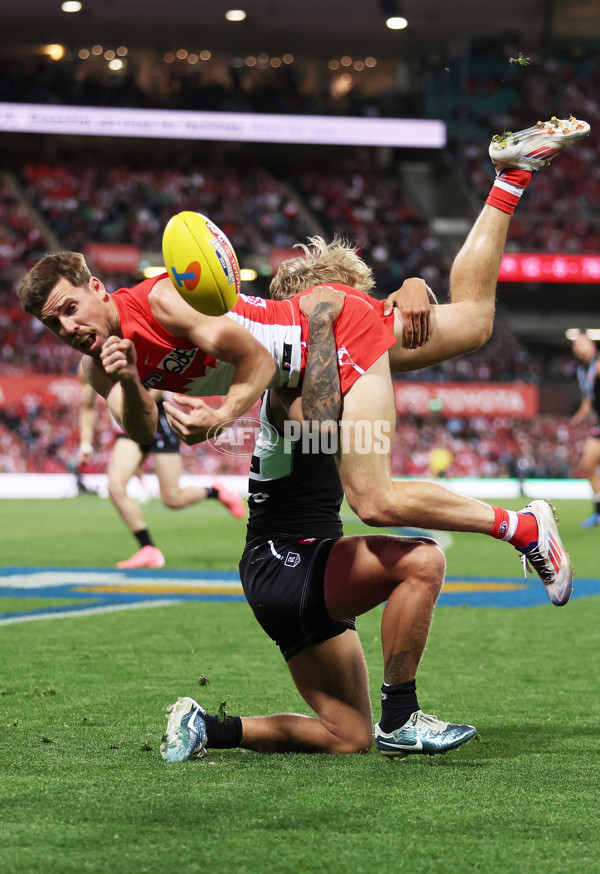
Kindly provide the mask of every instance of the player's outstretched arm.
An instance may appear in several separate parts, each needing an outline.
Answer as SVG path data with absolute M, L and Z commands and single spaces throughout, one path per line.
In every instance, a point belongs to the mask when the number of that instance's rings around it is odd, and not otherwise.
M 184 415 L 179 415 L 173 405 L 166 405 L 169 423 L 177 435 L 188 444 L 196 443 L 206 439 L 208 431 L 233 418 L 241 416 L 249 410 L 266 389 L 275 372 L 275 363 L 268 351 L 244 328 L 226 316 L 212 317 L 203 315 L 188 305 L 173 287 L 168 279 L 155 284 L 149 298 L 153 314 L 158 321 L 175 336 L 186 338 L 204 352 L 218 360 L 233 364 L 233 375 L 229 390 L 220 407 L 213 409 L 197 398 L 187 398 L 177 397 L 178 404 L 187 408 Z

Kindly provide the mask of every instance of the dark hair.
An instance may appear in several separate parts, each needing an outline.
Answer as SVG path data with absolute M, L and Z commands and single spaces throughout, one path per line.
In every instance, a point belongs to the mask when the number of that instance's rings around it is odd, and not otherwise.
M 58 252 L 44 257 L 31 269 L 21 281 L 17 289 L 17 294 L 23 307 L 27 312 L 34 313 L 43 306 L 53 288 L 61 278 L 65 278 L 75 287 L 85 287 L 91 277 L 91 273 L 82 254 L 74 252 Z

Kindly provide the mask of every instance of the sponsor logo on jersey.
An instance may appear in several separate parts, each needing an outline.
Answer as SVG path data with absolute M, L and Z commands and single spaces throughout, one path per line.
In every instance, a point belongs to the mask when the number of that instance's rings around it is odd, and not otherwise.
M 159 368 L 170 373 L 179 374 L 183 373 L 190 365 L 197 354 L 198 350 L 197 348 L 185 350 L 172 349 L 158 365 Z
M 263 503 L 269 499 L 269 494 L 265 492 L 257 492 L 259 493 L 250 494 L 249 501 L 258 504 Z
M 164 374 L 158 371 L 154 371 L 142 380 L 143 385 L 147 389 L 160 387 L 164 383 L 165 379 Z
M 306 538 L 299 541 L 299 544 L 302 545 L 310 544 L 314 543 L 318 541 L 318 538 L 314 537 L 310 537 L 312 538 Z
M 506 521 L 502 521 L 500 526 L 499 533 L 502 538 L 507 532 L 508 528 L 508 524 Z
M 247 303 L 252 306 L 258 307 L 263 309 L 267 309 L 266 299 L 262 298 L 258 296 L 250 296 L 243 294 L 239 296 Z
M 338 363 L 340 367 L 347 365 L 352 367 L 360 373 L 364 373 L 364 370 L 355 362 L 345 346 L 346 345 L 341 345 L 337 351 Z
M 294 552 L 288 552 L 284 562 L 285 566 L 292 567 L 296 567 L 301 561 L 299 554 Z

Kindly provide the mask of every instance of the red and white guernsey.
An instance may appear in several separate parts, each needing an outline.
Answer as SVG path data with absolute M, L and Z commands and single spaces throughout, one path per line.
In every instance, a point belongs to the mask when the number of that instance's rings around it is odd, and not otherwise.
M 166 278 L 165 274 L 144 281 L 130 289 L 124 288 L 117 290 L 112 297 L 119 311 L 122 336 L 133 341 L 137 355 L 137 367 L 141 382 L 147 388 L 155 388 L 201 397 L 227 394 L 233 377 L 234 365 L 214 358 L 185 338 L 174 336 L 155 319 L 147 298 L 156 281 Z M 298 297 L 283 301 L 274 301 L 240 294 L 234 309 L 226 315 L 243 326 L 270 352 L 276 364 L 276 371 L 269 387 L 297 387 L 304 373 L 309 322 L 299 309 Z M 334 288 L 347 292 L 344 306 L 334 325 L 342 394 L 382 355 L 395 343 L 392 327 L 393 316 L 383 318 L 381 305 L 355 289 L 335 284 Z

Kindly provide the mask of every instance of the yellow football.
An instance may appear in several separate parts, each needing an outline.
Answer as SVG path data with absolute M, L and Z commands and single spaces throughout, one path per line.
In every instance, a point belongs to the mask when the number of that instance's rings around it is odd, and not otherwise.
M 234 250 L 225 234 L 204 215 L 190 211 L 183 211 L 172 217 L 166 225 L 163 235 L 162 247 L 165 266 L 171 280 L 176 289 L 193 308 L 207 315 L 216 316 L 223 315 L 235 305 L 241 286 L 239 265 Z

